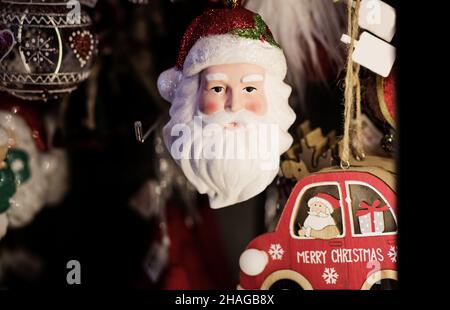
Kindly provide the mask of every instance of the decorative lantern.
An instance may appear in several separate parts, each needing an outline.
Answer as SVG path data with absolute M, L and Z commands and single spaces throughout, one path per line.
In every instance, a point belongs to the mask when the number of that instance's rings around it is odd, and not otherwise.
M 48 0 L 0 0 L 0 89 L 4 90 L 17 97 L 28 100 L 43 100 L 56 99 L 75 90 L 80 83 L 88 78 L 96 54 L 97 40 L 93 31 L 92 20 L 78 1 Z

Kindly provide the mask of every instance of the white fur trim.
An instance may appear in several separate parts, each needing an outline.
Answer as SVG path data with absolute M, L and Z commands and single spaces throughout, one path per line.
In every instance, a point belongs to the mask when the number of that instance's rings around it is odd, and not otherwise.
M 312 197 L 308 202 L 308 207 L 310 207 L 315 203 L 319 203 L 324 204 L 327 209 L 329 209 L 331 215 L 331 212 L 332 214 L 334 210 L 330 202 L 322 198 L 318 197 Z
M 157 82 L 157 86 L 160 93 L 163 98 L 168 101 L 171 102 L 173 98 L 174 94 L 174 92 L 183 74 L 174 67 L 173 67 L 169 69 L 160 74 L 160 75 Z
M 285 78 L 287 71 L 286 59 L 282 50 L 278 48 L 260 40 L 249 39 L 230 34 L 218 35 L 203 37 L 196 42 L 189 52 L 185 60 L 182 73 L 186 76 L 192 76 L 213 65 L 244 63 L 258 65 L 266 69 L 267 72 L 283 80 Z

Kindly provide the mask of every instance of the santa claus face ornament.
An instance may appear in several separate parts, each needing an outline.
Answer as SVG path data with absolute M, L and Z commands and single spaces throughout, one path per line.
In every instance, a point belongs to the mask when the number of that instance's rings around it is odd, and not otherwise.
M 158 87 L 162 96 L 172 103 L 170 111 L 171 118 L 164 128 L 164 140 L 169 151 L 191 183 L 195 186 L 200 193 L 209 194 L 211 208 L 225 207 L 251 198 L 263 191 L 272 181 L 278 172 L 280 154 L 286 151 L 292 143 L 292 138 L 287 131 L 295 119 L 295 114 L 288 104 L 291 88 L 283 81 L 286 75 L 286 61 L 283 53 L 260 16 L 242 8 L 209 10 L 194 20 L 185 33 L 178 56 L 177 66 L 162 73 L 158 81 Z

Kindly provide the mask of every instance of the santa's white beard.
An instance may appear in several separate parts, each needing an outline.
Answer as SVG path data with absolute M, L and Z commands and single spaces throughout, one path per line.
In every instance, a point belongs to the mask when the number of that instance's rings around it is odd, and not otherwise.
M 201 194 L 209 194 L 211 208 L 220 208 L 241 202 L 255 196 L 264 190 L 273 180 L 278 173 L 280 154 L 286 150 L 292 143 L 292 137 L 285 131 L 279 128 L 278 124 L 269 124 L 267 117 L 258 117 L 252 112 L 242 110 L 236 113 L 222 111 L 208 117 L 198 111 L 196 117 L 186 125 L 192 135 L 183 137 L 171 137 L 170 149 L 172 154 L 189 180 Z M 177 155 L 178 143 L 173 143 L 178 139 L 182 139 L 182 151 Z M 238 123 L 238 128 L 230 129 L 225 127 L 232 122 Z
M 331 215 L 332 214 L 325 215 L 327 214 L 322 213 L 322 215 L 315 215 L 311 213 L 310 213 L 306 219 L 303 225 L 306 228 L 310 228 L 314 230 L 321 230 L 327 226 L 334 225 L 332 226 L 336 225 L 334 220 Z

